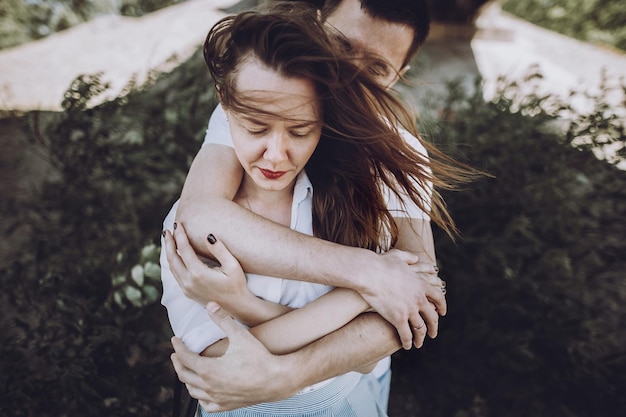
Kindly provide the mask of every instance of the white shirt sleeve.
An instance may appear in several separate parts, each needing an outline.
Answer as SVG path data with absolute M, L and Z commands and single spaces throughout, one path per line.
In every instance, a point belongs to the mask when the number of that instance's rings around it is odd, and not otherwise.
M 166 308 L 171 326 L 175 335 L 181 338 L 187 347 L 195 353 L 200 353 L 207 347 L 219 340 L 226 337 L 225 333 L 209 318 L 204 306 L 187 297 L 183 292 L 170 269 L 165 250 L 163 238 L 160 239 L 162 248 L 160 257 L 161 275 L 163 289 L 162 304 Z M 176 202 L 163 222 L 164 229 L 172 230 L 178 202 Z
M 206 132 L 203 146 L 206 144 L 217 144 L 234 147 L 231 136 L 230 129 L 226 115 L 226 114 L 221 104 L 218 104 L 211 116 Z
M 400 197 L 393 192 L 386 186 L 382 193 L 385 197 L 388 209 L 394 217 L 403 217 L 430 220 L 430 216 L 421 209 L 406 195 L 402 193 Z M 401 128 L 400 131 L 405 141 L 417 151 L 428 158 L 428 154 L 426 149 L 419 140 L 406 130 Z M 416 188 L 421 191 L 422 197 L 427 208 L 431 207 L 432 197 L 432 183 L 428 182 L 425 189 L 420 184 L 415 184 Z
M 226 336 L 224 332 L 209 318 L 204 306 L 187 297 L 182 290 L 171 271 L 166 255 L 163 238 L 161 238 L 161 249 L 160 261 L 163 292 L 161 303 L 166 308 L 171 326 L 175 335 L 181 338 L 187 347 L 195 353 L 199 353 L 212 344 Z M 224 109 L 219 103 L 211 117 L 207 128 L 203 146 L 208 143 L 217 144 L 233 147 L 229 126 Z M 164 229 L 172 230 L 178 204 L 177 200 L 163 222 Z

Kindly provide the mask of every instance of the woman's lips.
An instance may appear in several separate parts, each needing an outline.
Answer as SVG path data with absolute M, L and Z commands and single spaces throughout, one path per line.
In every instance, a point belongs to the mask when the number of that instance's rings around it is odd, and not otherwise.
M 259 168 L 262 174 L 268 179 L 277 179 L 283 176 L 286 172 L 287 171 L 277 171 L 279 172 L 267 170 L 260 168 Z

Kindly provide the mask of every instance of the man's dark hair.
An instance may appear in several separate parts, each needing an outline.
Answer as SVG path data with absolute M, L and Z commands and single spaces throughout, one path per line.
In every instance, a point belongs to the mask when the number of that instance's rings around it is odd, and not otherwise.
M 382 19 L 394 23 L 404 24 L 414 29 L 415 35 L 412 43 L 403 62 L 403 66 L 407 65 L 425 41 L 428 35 L 430 27 L 430 16 L 427 5 L 425 0 L 359 0 L 361 4 L 361 8 L 364 12 L 372 17 Z M 324 0 L 323 14 L 324 18 L 328 17 L 344 0 Z M 316 0 L 315 3 L 320 3 L 320 0 Z

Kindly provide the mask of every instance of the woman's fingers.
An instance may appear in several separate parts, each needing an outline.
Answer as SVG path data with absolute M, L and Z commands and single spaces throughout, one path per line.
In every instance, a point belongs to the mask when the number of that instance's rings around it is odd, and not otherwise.
M 218 240 L 213 234 L 209 234 L 206 240 L 207 244 L 207 248 L 210 252 L 217 260 L 221 264 L 221 269 L 227 272 L 236 271 L 242 268 L 237 260 L 228 249 L 221 240 Z
M 193 267 L 198 267 L 204 265 L 200 259 L 191 245 L 188 238 L 184 227 L 182 223 L 174 223 L 174 229 L 173 234 L 178 252 L 185 265 L 186 265 L 189 270 Z
M 171 271 L 178 282 L 182 287 L 182 278 L 187 271 L 187 268 L 183 260 L 179 255 L 177 249 L 177 245 L 175 240 L 169 230 L 165 230 L 163 234 L 164 244 L 166 252 L 166 257 Z

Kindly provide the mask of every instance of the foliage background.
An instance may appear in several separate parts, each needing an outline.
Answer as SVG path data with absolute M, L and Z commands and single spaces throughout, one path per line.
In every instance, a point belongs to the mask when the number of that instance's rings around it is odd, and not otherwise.
M 464 237 L 455 246 L 439 232 L 436 237 L 441 274 L 448 282 L 450 313 L 442 320 L 440 335 L 419 351 L 397 352 L 394 359 L 390 416 L 593 416 L 626 414 L 626 335 L 624 331 L 626 203 L 626 174 L 609 161 L 599 161 L 590 149 L 608 143 L 625 144 L 623 113 L 626 105 L 608 106 L 605 95 L 609 85 L 591 99 L 596 105 L 588 114 L 578 114 L 559 99 L 534 95 L 522 98 L 520 85 L 503 80 L 497 100 L 485 103 L 480 94 L 465 93 L 458 83 L 451 83 L 445 96 L 428 104 L 438 110 L 435 120 L 421 120 L 424 135 L 448 152 L 495 175 L 445 196 Z M 91 98 L 107 91 L 99 74 L 78 78 L 67 91 L 63 113 L 30 113 L 19 119 L 28 138 L 23 145 L 43 156 L 48 173 L 44 182 L 29 194 L 0 199 L 0 211 L 5 237 L 19 247 L 0 263 L 0 414 L 14 416 L 156 416 L 170 413 L 174 377 L 169 360 L 170 334 L 165 313 L 158 301 L 157 248 L 162 219 L 179 192 L 190 163 L 199 146 L 215 97 L 199 53 L 171 74 L 155 74 L 146 85 L 129 84 L 127 94 L 90 110 L 87 105 Z M 541 81 L 539 74 L 530 74 L 523 84 Z
M 0 49 L 8 48 L 41 38 L 51 34 L 90 20 L 103 14 L 117 14 L 125 16 L 137 17 L 185 0 L 47 0 L 3 0 L 0 4 Z
M 612 0 L 503 0 L 502 5 L 503 10 L 507 11 L 533 23 L 557 32 L 585 41 L 612 46 L 626 51 L 626 7 L 623 2 Z
M 521 96 L 519 86 L 540 81 L 540 74 L 531 73 L 523 83 L 502 82 L 499 96 L 493 102 L 485 104 L 480 93 L 468 96 L 453 82 L 443 104 L 440 123 L 430 127 L 430 136 L 443 148 L 493 174 L 495 178 L 484 178 L 461 192 L 444 194 L 464 237 L 458 245 L 451 243 L 440 230 L 436 234 L 436 247 L 442 275 L 448 282 L 449 315 L 442 320 L 440 336 L 415 354 L 397 353 L 393 368 L 402 370 L 391 389 L 399 396 L 391 415 L 409 415 L 402 407 L 415 401 L 413 415 L 478 416 L 599 416 L 622 415 L 626 410 L 626 335 L 623 330 L 625 296 L 626 172 L 594 157 L 590 149 L 609 142 L 621 146 L 621 159 L 625 149 L 624 100 L 619 109 L 606 105 L 606 90 L 592 98 L 596 108 L 588 114 L 573 114 L 567 103 L 548 96 Z M 590 137 L 592 142 L 582 146 L 577 139 Z M 560 117 L 570 114 L 567 123 Z
M 94 95 L 105 93 L 106 87 L 98 76 L 84 76 L 75 81 L 66 94 L 63 113 L 54 114 L 30 113 L 22 119 L 28 135 L 28 144 L 44 156 L 51 170 L 47 180 L 30 197 L 2 200 L 2 217 L 10 220 L 7 230 L 17 236 L 28 235 L 22 250 L 0 270 L 2 316 L 0 385 L 4 388 L 0 414 L 18 416 L 36 414 L 54 416 L 90 415 L 145 416 L 162 415 L 170 406 L 174 378 L 168 358 L 170 331 L 166 315 L 159 303 L 160 273 L 155 270 L 162 219 L 180 191 L 188 165 L 197 150 L 215 99 L 201 56 L 197 55 L 173 73 L 145 86 L 128 85 L 129 94 L 90 110 L 85 106 Z

